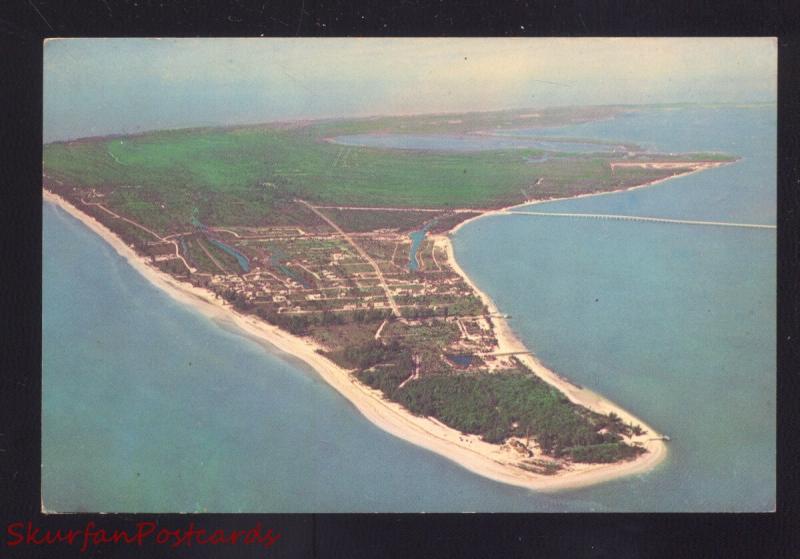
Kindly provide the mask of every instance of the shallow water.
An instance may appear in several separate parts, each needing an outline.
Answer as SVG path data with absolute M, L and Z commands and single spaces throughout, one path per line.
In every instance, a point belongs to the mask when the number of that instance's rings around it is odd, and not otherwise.
M 624 480 L 570 493 L 574 497 L 598 501 L 620 510 L 770 510 L 775 504 L 775 297 L 776 231 L 668 224 L 525 216 L 499 216 L 476 221 L 459 230 L 455 240 L 456 255 L 463 267 L 512 319 L 511 326 L 544 363 L 571 379 L 605 395 L 672 438 L 667 462 L 644 480 Z M 720 148 L 745 157 L 738 163 L 631 192 L 537 205 L 535 211 L 602 213 L 775 223 L 774 109 L 728 109 L 707 115 L 700 111 L 638 113 L 631 117 L 554 131 L 651 142 L 659 149 L 680 151 Z
M 302 362 L 241 335 L 232 325 L 221 325 L 176 302 L 137 273 L 101 239 L 59 208 L 44 204 L 42 487 L 46 508 L 58 511 L 107 511 L 332 512 L 526 510 L 559 511 L 565 503 L 477 477 L 445 459 L 389 435 L 362 417 L 356 409 Z M 565 504 L 569 510 L 582 510 L 595 504 L 576 501 Z
M 723 108 L 690 108 L 678 110 L 641 110 L 624 117 L 558 128 L 531 129 L 529 133 L 539 135 L 572 135 L 616 140 L 625 139 L 647 147 L 654 151 L 669 153 L 704 152 L 721 152 L 742 157 L 736 163 L 674 179 L 643 189 L 635 190 L 619 195 L 609 195 L 538 205 L 535 211 L 548 211 L 620 214 L 702 220 L 776 224 L 777 139 L 775 106 L 745 109 Z
M 62 210 L 44 204 L 42 491 L 47 508 L 62 511 L 308 511 L 769 511 L 775 503 L 775 232 L 769 231 L 504 215 L 475 221 L 455 235 L 455 250 L 464 268 L 512 319 L 512 327 L 543 361 L 571 379 L 610 398 L 673 438 L 667 461 L 652 472 L 580 490 L 546 495 L 492 482 L 381 431 L 301 362 L 242 336 L 177 303 L 146 281 L 103 241 Z M 691 111 L 676 116 L 678 122 L 645 113 L 616 122 L 621 129 L 603 129 L 604 137 L 675 145 L 674 150 L 725 148 L 746 157 L 721 179 L 717 169 L 629 193 L 537 206 L 537 210 L 601 212 L 604 208 L 619 208 L 614 212 L 774 222 L 774 110 L 730 110 L 709 120 Z M 569 129 L 569 137 L 592 137 Z M 622 136 L 640 129 L 641 137 Z

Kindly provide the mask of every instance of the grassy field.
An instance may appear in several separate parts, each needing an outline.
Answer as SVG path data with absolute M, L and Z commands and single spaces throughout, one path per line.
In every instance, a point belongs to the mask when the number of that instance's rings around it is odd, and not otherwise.
M 44 171 L 48 178 L 68 186 L 96 189 L 109 207 L 161 232 L 184 230 L 192 224 L 192 215 L 207 225 L 266 225 L 303 223 L 311 216 L 291 201 L 298 197 L 319 204 L 363 206 L 448 208 L 457 207 L 497 207 L 536 197 L 571 195 L 592 190 L 608 190 L 669 173 L 619 167 L 613 174 L 608 164 L 610 154 L 550 154 L 549 160 L 535 161 L 542 151 L 523 149 L 471 152 L 396 150 L 336 145 L 323 139 L 330 133 L 399 129 L 405 123 L 412 130 L 427 130 L 439 123 L 443 129 L 513 124 L 519 113 L 478 113 L 449 119 L 441 116 L 402 117 L 321 122 L 290 128 L 265 125 L 236 128 L 194 129 L 152 132 L 134 136 L 99 138 L 49 144 L 44 147 Z M 565 120 L 570 113 L 564 110 L 547 116 L 550 121 Z
M 148 213 L 163 204 L 173 212 L 190 215 L 193 207 L 199 204 L 201 217 L 209 212 L 203 206 L 223 198 L 230 211 L 216 217 L 230 223 L 233 217 L 246 218 L 254 212 L 271 208 L 277 199 L 299 197 L 322 203 L 345 205 L 384 205 L 441 207 L 480 206 L 508 198 L 535 180 L 549 167 L 526 163 L 526 159 L 537 153 L 530 150 L 470 153 L 422 152 L 345 147 L 317 140 L 309 131 L 286 131 L 266 129 L 198 130 L 156 133 L 124 139 L 102 140 L 45 146 L 45 173 L 64 182 L 105 189 L 116 186 L 113 204 L 135 210 L 134 201 Z

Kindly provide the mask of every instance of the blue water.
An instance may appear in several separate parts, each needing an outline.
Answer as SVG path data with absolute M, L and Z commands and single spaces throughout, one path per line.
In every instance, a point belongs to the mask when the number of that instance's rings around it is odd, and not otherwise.
M 459 366 L 465 368 L 470 366 L 474 358 L 472 355 L 466 354 L 447 354 L 446 357 L 454 363 Z
M 720 108 L 697 108 L 637 111 L 623 117 L 564 127 L 531 129 L 529 133 L 539 135 L 566 135 L 613 140 L 626 139 L 655 151 L 670 153 L 701 152 L 721 152 L 743 157 L 733 164 L 672 180 L 622 195 L 605 195 L 588 200 L 580 199 L 536 206 L 536 211 L 606 213 L 717 221 L 733 221 L 770 224 L 776 224 L 776 205 L 777 142 L 775 105 L 748 109 Z
M 160 511 L 279 512 L 541 510 L 546 511 L 595 509 L 603 505 L 578 499 L 567 503 L 485 480 L 437 456 L 389 435 L 371 424 L 312 370 L 290 356 L 242 336 L 232 325 L 217 324 L 174 300 L 144 279 L 105 243 L 76 220 L 51 204 L 43 205 L 43 380 L 42 485 L 45 507 L 58 511 Z
M 208 240 L 228 254 L 236 258 L 237 262 L 244 272 L 249 272 L 250 268 L 249 259 L 244 255 L 235 249 L 224 243 L 218 240 L 212 238 L 208 238 Z
M 546 364 L 583 386 L 601 392 L 672 438 L 666 463 L 643 478 L 626 479 L 564 495 L 599 502 L 618 510 L 765 511 L 775 507 L 776 231 L 667 224 L 503 215 L 476 221 L 461 229 L 455 237 L 456 254 L 463 267 L 512 319 L 512 327 Z M 659 148 L 680 151 L 719 148 L 744 157 L 736 164 L 632 192 L 538 205 L 536 211 L 616 213 L 767 223 L 775 223 L 775 108 L 642 112 L 626 118 L 573 127 L 554 132 L 648 141 Z
M 44 205 L 42 487 L 47 508 L 62 511 L 508 511 L 765 511 L 775 507 L 775 231 L 504 215 L 473 221 L 455 235 L 456 254 L 463 266 L 512 318 L 512 326 L 545 363 L 577 382 L 602 393 L 672 437 L 668 459 L 655 471 L 581 490 L 544 495 L 492 482 L 378 430 L 304 364 L 236 333 L 232 325 L 220 325 L 177 303 L 146 281 L 99 238 L 61 210 Z M 682 216 L 774 223 L 774 110 L 728 109 L 708 118 L 691 109 L 665 118 L 658 110 L 603 123 L 603 138 L 647 141 L 679 151 L 711 146 L 745 156 L 722 181 L 714 170 L 629 193 L 537 206 L 597 213 L 601 207 L 628 208 L 614 213 Z M 572 137 L 592 137 L 571 128 L 563 132 Z M 633 122 L 641 117 L 654 128 Z
M 419 266 L 416 256 L 419 249 L 430 227 L 434 224 L 436 220 L 434 220 L 424 225 L 422 229 L 412 232 L 409 235 L 412 241 L 410 249 L 409 258 L 408 269 L 412 271 L 418 270 Z
M 545 140 L 508 137 L 500 135 L 445 135 L 385 134 L 355 134 L 333 137 L 334 142 L 345 145 L 391 149 L 457 151 L 478 151 L 508 149 L 532 149 L 581 153 L 587 153 L 613 151 L 621 148 L 615 145 L 574 141 Z
M 270 265 L 286 276 L 291 278 L 298 282 L 306 289 L 312 286 L 301 276 L 283 264 L 287 259 L 286 254 L 281 250 L 275 246 L 269 246 L 270 256 Z

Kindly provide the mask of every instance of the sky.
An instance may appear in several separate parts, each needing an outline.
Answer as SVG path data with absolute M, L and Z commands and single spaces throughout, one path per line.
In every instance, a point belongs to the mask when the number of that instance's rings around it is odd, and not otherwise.
M 281 39 L 53 39 L 44 43 L 44 142 L 115 133 L 131 133 L 145 130 L 311 118 L 489 110 L 575 105 L 672 103 L 679 102 L 716 103 L 775 102 L 777 86 L 777 44 L 774 38 L 629 38 L 325 39 L 321 38 Z

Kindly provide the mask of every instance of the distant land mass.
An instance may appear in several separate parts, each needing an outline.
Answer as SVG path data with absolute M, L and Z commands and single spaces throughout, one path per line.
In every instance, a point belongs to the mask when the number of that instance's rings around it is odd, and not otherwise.
M 44 198 L 60 205 L 106 239 L 149 279 L 180 299 L 212 315 L 234 317 L 241 328 L 305 360 L 374 423 L 393 434 L 441 454 L 478 473 L 502 482 L 539 489 L 557 489 L 585 485 L 650 469 L 666 456 L 665 437 L 615 404 L 545 368 L 513 334 L 504 315 L 469 279 L 455 260 L 449 234 L 469 220 L 492 214 L 513 212 L 517 205 L 631 189 L 734 162 L 735 155 L 716 153 L 653 153 L 633 143 L 571 137 L 537 136 L 535 129 L 624 117 L 636 106 L 603 106 L 283 122 L 218 128 L 193 128 L 55 142 L 43 146 Z

